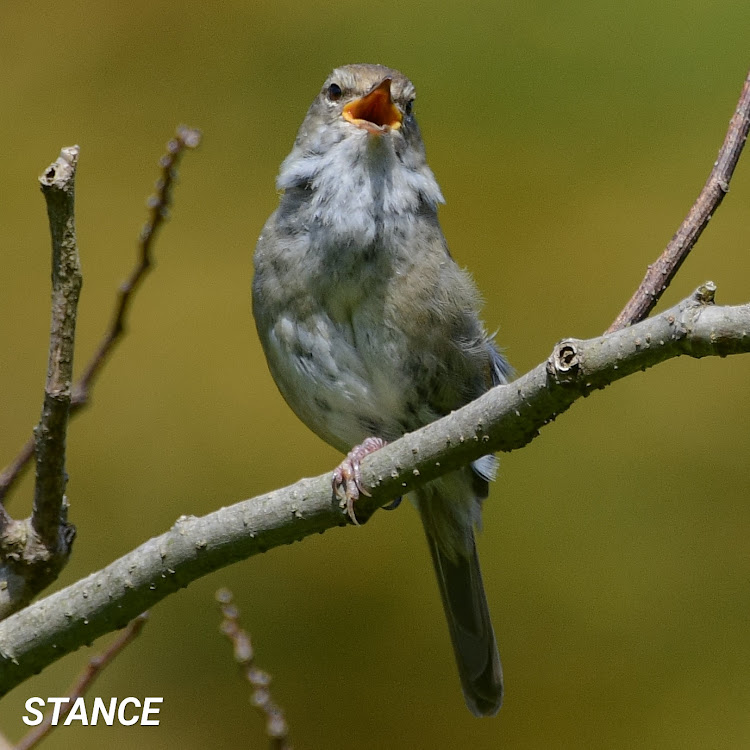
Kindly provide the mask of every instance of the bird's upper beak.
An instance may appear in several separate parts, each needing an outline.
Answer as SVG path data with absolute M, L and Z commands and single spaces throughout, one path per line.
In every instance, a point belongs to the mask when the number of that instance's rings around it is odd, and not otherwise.
M 380 135 L 392 129 L 399 129 L 402 123 L 403 116 L 391 97 L 391 78 L 385 78 L 366 95 L 347 104 L 343 109 L 343 117 L 352 124 L 373 134 Z

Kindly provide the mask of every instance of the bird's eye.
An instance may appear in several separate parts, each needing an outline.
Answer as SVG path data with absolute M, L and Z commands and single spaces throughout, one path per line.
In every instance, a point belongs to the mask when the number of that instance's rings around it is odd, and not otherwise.
M 327 90 L 327 94 L 330 101 L 336 101 L 340 99 L 343 93 L 341 87 L 335 83 L 331 83 Z
M 404 111 L 407 116 L 412 114 L 414 102 L 414 99 L 410 99 L 406 104 Z

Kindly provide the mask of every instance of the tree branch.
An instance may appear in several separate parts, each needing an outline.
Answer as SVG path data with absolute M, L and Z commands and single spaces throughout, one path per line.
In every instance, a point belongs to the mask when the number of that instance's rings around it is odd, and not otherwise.
M 100 343 L 72 390 L 70 414 L 75 414 L 88 404 L 94 382 L 125 332 L 128 311 L 134 295 L 152 265 L 152 249 L 156 234 L 168 216 L 177 168 L 185 150 L 195 148 L 199 145 L 201 136 L 200 131 L 180 125 L 174 138 L 167 143 L 167 152 L 160 158 L 161 174 L 155 185 L 155 194 L 148 199 L 149 215 L 140 233 L 136 264 L 126 280 L 120 287 L 111 322 Z M 27 441 L 13 460 L 0 474 L 0 501 L 1 503 L 21 476 L 34 454 L 34 437 Z M 0 523 L 5 512 L 0 505 Z
M 75 178 L 79 149 L 74 146 L 61 149 L 59 158 L 45 170 L 39 179 L 46 202 L 52 241 L 52 296 L 50 338 L 47 378 L 40 421 L 34 430 L 36 461 L 36 481 L 31 518 L 19 521 L 13 520 L 4 509 L 0 515 L 0 615 L 6 615 L 24 605 L 56 578 L 68 559 L 76 529 L 67 523 L 65 452 L 67 427 L 70 407 L 77 307 L 82 281 L 76 240 L 74 206 L 75 200 Z
M 82 281 L 75 229 L 75 179 L 79 150 L 78 146 L 61 149 L 60 157 L 39 178 L 47 205 L 52 243 L 52 314 L 47 378 L 41 419 L 34 431 L 36 460 L 36 480 L 31 524 L 41 543 L 53 556 L 59 551 L 67 557 L 75 530 L 67 525 L 64 493 L 67 480 L 65 465 L 66 435 L 71 395 L 77 307 Z
M 566 339 L 556 345 L 550 357 L 513 383 L 495 388 L 458 411 L 404 437 L 367 457 L 362 463 L 363 479 L 373 496 L 358 499 L 357 516 L 361 521 L 392 499 L 489 452 L 516 450 L 531 441 L 542 427 L 552 421 L 579 398 L 631 374 L 683 354 L 697 358 L 750 352 L 750 304 L 732 307 L 714 307 L 714 285 L 709 281 L 690 297 L 664 313 L 614 333 L 589 340 Z M 332 498 L 330 473 L 223 508 L 202 518 L 181 517 L 168 532 L 147 542 L 100 571 L 24 609 L 0 623 L 0 696 L 65 654 L 114 629 L 193 580 L 229 564 L 267 550 L 346 523 L 345 513 Z
M 699 238 L 729 189 L 729 184 L 750 130 L 750 73 L 748 73 L 734 114 L 732 118 L 723 144 L 707 181 L 684 221 L 656 262 L 650 265 L 641 284 L 606 332 L 610 333 L 644 319 L 654 307 Z
M 168 217 L 168 211 L 172 201 L 172 193 L 178 165 L 186 149 L 196 148 L 200 142 L 201 135 L 199 131 L 185 126 L 179 126 L 175 137 L 167 143 L 167 153 L 159 159 L 162 173 L 155 186 L 156 193 L 148 199 L 149 215 L 141 231 L 138 244 L 138 260 L 130 275 L 120 287 L 111 323 L 98 347 L 75 386 L 73 396 L 73 404 L 76 410 L 84 406 L 88 403 L 93 382 L 124 332 L 127 320 L 127 315 L 132 298 L 152 265 L 152 247 L 159 230 Z

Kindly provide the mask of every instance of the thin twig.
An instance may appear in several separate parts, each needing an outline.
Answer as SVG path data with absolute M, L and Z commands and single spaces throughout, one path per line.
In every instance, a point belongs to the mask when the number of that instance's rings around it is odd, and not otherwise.
M 729 189 L 729 184 L 750 130 L 750 72 L 745 81 L 739 100 L 717 159 L 707 181 L 684 221 L 659 258 L 650 266 L 641 284 L 606 332 L 610 333 L 643 320 L 654 307 L 697 241 Z
M 85 405 L 88 401 L 92 384 L 116 344 L 120 339 L 125 329 L 128 311 L 134 294 L 152 266 L 151 250 L 157 233 L 167 218 L 172 199 L 172 192 L 179 162 L 186 149 L 198 147 L 201 135 L 197 130 L 182 126 L 177 129 L 176 135 L 167 145 L 167 153 L 159 159 L 162 173 L 155 186 L 156 193 L 148 199 L 149 215 L 141 231 L 138 246 L 138 260 L 129 277 L 119 288 L 118 297 L 110 326 L 74 388 L 73 405 L 77 409 Z
M 61 149 L 60 157 L 39 178 L 46 202 L 52 239 L 52 308 L 48 367 L 44 400 L 40 421 L 34 432 L 36 460 L 36 481 L 31 522 L 44 547 L 54 555 L 60 546 L 65 546 L 68 535 L 59 531 L 66 525 L 65 496 L 66 477 L 65 462 L 65 446 L 73 377 L 73 363 L 77 306 L 82 283 L 75 228 L 75 179 L 79 150 L 78 146 Z
M 148 612 L 144 612 L 129 623 L 118 637 L 100 654 L 91 658 L 87 666 L 78 678 L 67 694 L 69 699 L 64 705 L 61 704 L 56 725 L 51 724 L 54 712 L 50 712 L 39 725 L 29 732 L 17 744 L 14 750 L 29 750 L 34 747 L 53 729 L 61 724 L 73 707 L 77 699 L 85 695 L 97 678 L 122 651 L 138 637 L 148 619 Z
M 128 311 L 134 294 L 152 265 L 152 249 L 156 233 L 167 217 L 178 164 L 185 150 L 198 147 L 201 135 L 197 130 L 182 126 L 177 129 L 176 137 L 167 144 L 167 153 L 159 160 L 162 171 L 159 179 L 156 183 L 156 193 L 148 200 L 149 216 L 139 236 L 137 262 L 126 281 L 121 285 L 110 325 L 78 381 L 73 387 L 70 414 L 75 414 L 88 403 L 94 382 L 125 329 Z M 13 460 L 0 474 L 0 503 L 5 497 L 22 474 L 34 453 L 34 441 L 31 437 Z
M 239 620 L 239 611 L 233 603 L 233 595 L 230 590 L 223 588 L 216 592 L 216 598 L 224 618 L 219 629 L 233 643 L 234 657 L 243 675 L 253 688 L 251 704 L 263 714 L 266 720 L 266 732 L 270 741 L 270 750 L 292 750 L 288 737 L 288 727 L 281 708 L 271 700 L 269 687 L 271 679 L 269 675 L 255 666 L 254 653 L 249 634 L 241 626 Z

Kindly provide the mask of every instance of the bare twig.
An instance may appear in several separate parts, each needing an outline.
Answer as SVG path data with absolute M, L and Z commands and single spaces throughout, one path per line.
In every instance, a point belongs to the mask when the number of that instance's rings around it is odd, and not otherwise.
M 654 307 L 695 244 L 729 189 L 729 184 L 750 130 L 750 72 L 746 79 L 734 114 L 731 119 L 725 139 L 709 177 L 687 216 L 659 258 L 649 267 L 644 279 L 629 301 L 608 329 L 607 334 L 644 319 Z
M 75 179 L 79 148 L 75 146 L 61 149 L 60 157 L 39 178 L 47 206 L 52 242 L 52 308 L 48 370 L 41 419 L 34 431 L 36 459 L 36 480 L 31 523 L 42 545 L 51 555 L 66 554 L 74 532 L 67 530 L 65 499 L 66 474 L 65 467 L 65 446 L 73 376 L 73 362 L 77 308 L 82 281 L 75 229 Z
M 238 608 L 233 604 L 233 593 L 224 587 L 215 594 L 224 618 L 219 629 L 233 643 L 234 657 L 243 675 L 253 688 L 251 704 L 263 714 L 266 720 L 266 732 L 270 741 L 270 750 L 292 750 L 288 737 L 288 727 L 281 708 L 271 700 L 269 687 L 271 679 L 269 675 L 255 666 L 254 652 L 249 635 L 240 625 Z
M 49 356 L 44 398 L 40 420 L 33 433 L 36 456 L 36 478 L 32 515 L 25 520 L 13 520 L 4 509 L 0 517 L 0 618 L 23 606 L 55 579 L 68 560 L 76 529 L 67 523 L 65 453 L 67 428 L 70 406 L 77 305 L 82 281 L 76 241 L 74 206 L 75 178 L 79 149 L 74 146 L 62 149 L 57 160 L 46 169 L 39 179 L 46 202 L 52 241 L 52 294 Z
M 509 385 L 498 386 L 463 408 L 392 443 L 367 457 L 362 463 L 362 480 L 372 497 L 360 496 L 356 515 L 363 522 L 375 509 L 443 474 L 495 450 L 512 451 L 534 440 L 539 430 L 569 408 L 577 400 L 620 379 L 677 356 L 721 356 L 750 351 L 750 306 L 714 307 L 712 284 L 706 284 L 677 306 L 623 330 L 586 341 L 567 339 L 556 345 L 550 357 Z M 346 523 L 345 511 L 332 500 L 330 473 L 220 509 L 201 518 L 181 517 L 169 531 L 144 543 L 105 568 L 33 604 L 0 622 L 0 696 L 59 658 L 111 630 L 196 579 L 231 563 Z
M 162 172 L 155 186 L 156 192 L 148 201 L 149 215 L 139 237 L 137 262 L 126 281 L 121 285 L 110 325 L 78 381 L 73 388 L 70 413 L 75 414 L 88 403 L 94 382 L 124 332 L 127 320 L 127 314 L 135 292 L 152 266 L 152 249 L 156 234 L 167 217 L 178 164 L 185 150 L 197 147 L 200 142 L 200 132 L 182 125 L 167 146 L 167 153 L 159 160 Z M 0 503 L 9 491 L 22 474 L 34 453 L 34 441 L 30 438 L 13 460 L 0 474 Z
M 138 260 L 129 277 L 120 287 L 114 313 L 110 326 L 74 388 L 73 402 L 76 409 L 85 405 L 88 401 L 92 384 L 116 344 L 125 330 L 128 310 L 134 294 L 152 266 L 151 250 L 157 233 L 167 218 L 177 169 L 180 160 L 186 149 L 192 149 L 199 145 L 201 136 L 199 131 L 181 125 L 177 130 L 176 136 L 167 144 L 167 153 L 159 159 L 162 173 L 155 186 L 156 193 L 148 199 L 149 216 L 141 231 L 138 246 Z
M 72 709 L 77 699 L 85 694 L 97 678 L 124 649 L 138 637 L 148 619 L 148 612 L 144 612 L 129 623 L 122 632 L 102 653 L 91 658 L 86 668 L 77 679 L 67 694 L 69 701 L 60 707 L 58 714 L 58 726 Z M 52 723 L 54 712 L 50 712 L 40 724 L 28 733 L 17 743 L 15 750 L 30 750 L 38 745 L 55 727 Z

